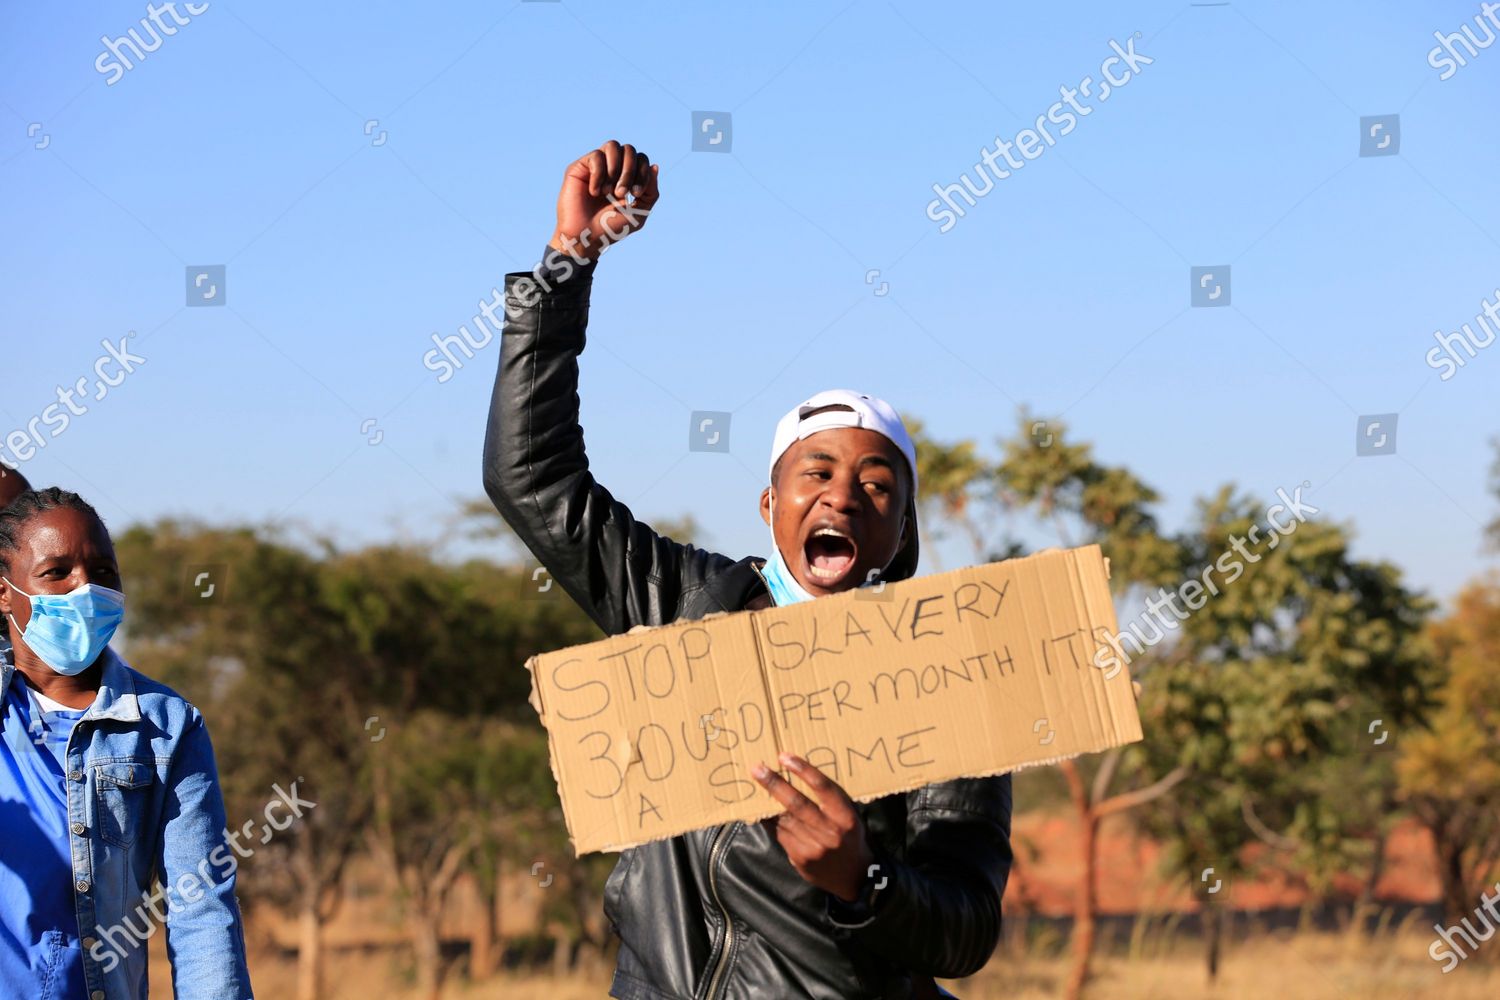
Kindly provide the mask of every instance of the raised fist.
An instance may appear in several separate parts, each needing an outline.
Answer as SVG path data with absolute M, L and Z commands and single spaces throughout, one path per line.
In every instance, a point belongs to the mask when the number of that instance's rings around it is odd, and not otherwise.
M 557 202 L 557 225 L 548 245 L 579 260 L 592 261 L 607 247 L 643 227 L 650 211 L 659 197 L 658 182 L 659 165 L 651 164 L 647 155 L 631 146 L 612 140 L 572 162 L 567 168 Z

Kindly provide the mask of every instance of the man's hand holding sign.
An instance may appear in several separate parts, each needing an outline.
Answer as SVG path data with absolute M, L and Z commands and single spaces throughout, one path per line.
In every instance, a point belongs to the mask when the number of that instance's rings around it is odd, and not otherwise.
M 758 764 L 753 770 L 756 780 L 787 810 L 767 823 L 774 824 L 777 841 L 784 850 L 793 868 L 807 882 L 850 903 L 857 898 L 874 856 L 866 840 L 863 822 L 850 798 L 841 787 L 817 768 L 795 754 L 783 753 L 779 760 L 809 786 L 817 798 L 816 803 L 763 764 Z
M 769 557 L 734 558 L 676 542 L 653 531 L 592 477 L 579 423 L 578 376 L 594 273 L 604 250 L 641 228 L 657 202 L 659 168 L 632 145 L 610 141 L 567 166 L 547 252 L 533 273 L 507 275 L 505 329 L 485 448 L 485 489 L 516 534 L 610 638 L 532 657 L 533 701 L 545 726 L 574 850 L 623 852 L 605 890 L 605 912 L 622 940 L 612 994 L 617 997 L 834 996 L 849 998 L 932 995 L 932 978 L 969 976 L 987 961 L 1000 936 L 1000 904 L 1009 871 L 1010 770 L 1139 739 L 1130 681 L 1092 666 L 1116 628 L 1103 558 L 1095 546 L 915 579 L 919 553 L 916 449 L 896 410 L 877 397 L 840 388 L 813 394 L 783 416 L 775 430 L 758 512 L 770 529 Z M 1056 732 L 1037 740 L 1038 718 Z

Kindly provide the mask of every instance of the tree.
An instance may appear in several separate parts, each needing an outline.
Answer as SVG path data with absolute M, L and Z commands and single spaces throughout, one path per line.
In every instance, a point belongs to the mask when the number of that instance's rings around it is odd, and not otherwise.
M 1393 724 L 1413 724 L 1423 710 L 1427 685 L 1419 632 L 1431 604 L 1404 589 L 1394 568 L 1352 559 L 1342 529 L 1317 522 L 1294 523 L 1295 537 L 1260 538 L 1261 551 L 1238 557 L 1234 539 L 1258 538 L 1262 508 L 1227 487 L 1200 504 L 1198 522 L 1177 535 L 1163 531 L 1154 512 L 1158 494 L 1127 469 L 1096 462 L 1089 445 L 1071 442 L 1061 421 L 1033 421 L 1023 412 L 1017 432 L 1002 443 L 1003 457 L 992 469 L 969 461 L 962 445 L 944 446 L 977 481 L 993 484 L 987 495 L 1007 509 L 1030 513 L 1065 545 L 1097 542 L 1109 559 L 1117 605 L 1184 599 L 1192 614 L 1159 615 L 1149 629 L 1137 627 L 1142 643 L 1129 667 L 1139 684 L 1145 742 L 1059 765 L 1082 831 L 1084 865 L 1076 905 L 1069 997 L 1081 996 L 1089 980 L 1096 921 L 1097 830 L 1103 818 L 1130 812 L 1166 842 L 1169 863 L 1199 886 L 1208 867 L 1219 881 L 1243 873 L 1243 847 L 1260 840 L 1284 851 L 1327 844 L 1328 812 L 1305 802 L 1310 780 L 1350 729 L 1350 719 L 1372 704 Z M 1222 895 L 1203 892 L 1207 963 L 1211 977 L 1217 969 Z M 957 478 L 947 488 L 964 499 L 987 494 Z M 1227 552 L 1241 564 L 1230 580 L 1220 560 Z M 1211 593 L 1203 583 L 1219 573 Z
M 1494 667 L 1500 655 L 1500 579 L 1492 577 L 1468 586 L 1459 596 L 1452 615 L 1432 625 L 1431 634 L 1443 676 L 1437 692 L 1438 706 L 1427 729 L 1412 733 L 1402 741 L 1397 767 L 1402 798 L 1431 834 L 1437 858 L 1445 915 L 1450 923 L 1471 915 L 1480 895 L 1497 876 L 1500 865 L 1500 675 Z
M 993 473 L 1005 503 L 1032 511 L 1066 545 L 1098 543 L 1111 564 L 1111 588 L 1117 599 L 1140 588 L 1168 581 L 1180 557 L 1176 543 L 1162 534 L 1149 506 L 1158 500 L 1156 492 L 1124 468 L 1097 463 L 1088 444 L 1070 444 L 1062 421 L 1033 421 L 1023 412 L 1017 434 L 1002 443 L 1004 457 Z M 1080 826 L 1083 865 L 1075 905 L 1075 919 L 1072 943 L 1074 959 L 1064 993 L 1072 999 L 1081 996 L 1089 980 L 1097 926 L 1098 831 L 1105 818 L 1141 807 L 1169 793 L 1186 775 L 1186 768 L 1176 766 L 1146 780 L 1128 782 L 1125 790 L 1111 794 L 1127 760 L 1123 748 L 1113 748 L 1093 762 L 1063 761 L 1059 766 Z M 1012 544 L 1010 554 L 1020 554 L 1019 546 Z
M 545 759 L 545 738 L 527 701 L 531 686 L 524 665 L 531 654 L 597 637 L 597 630 L 569 600 L 546 598 L 527 588 L 521 571 L 477 559 L 451 566 L 414 547 L 381 546 L 326 559 L 323 601 L 338 617 L 348 659 L 357 665 L 362 700 L 391 734 L 371 749 L 370 770 L 376 815 L 367 844 L 392 875 L 406 905 L 420 991 L 435 997 L 443 977 L 439 931 L 441 912 L 458 877 L 477 868 L 480 893 L 490 912 L 471 939 L 478 941 L 479 974 L 492 963 L 494 879 L 506 839 L 525 843 L 537 829 L 557 823 L 555 789 Z
M 1374 704 L 1385 724 L 1401 730 L 1418 724 L 1428 706 L 1431 677 L 1421 631 L 1432 602 L 1405 589 L 1395 567 L 1353 559 L 1342 527 L 1309 519 L 1281 536 L 1251 531 L 1268 521 L 1262 503 L 1225 488 L 1200 506 L 1199 524 L 1183 538 L 1182 580 L 1215 581 L 1217 590 L 1183 621 L 1176 640 L 1156 654 L 1141 702 L 1144 728 L 1154 735 L 1135 748 L 1152 774 L 1183 766 L 1189 773 L 1178 793 L 1144 818 L 1147 828 L 1164 841 L 1168 863 L 1201 891 L 1210 979 L 1217 973 L 1223 897 L 1203 888 L 1248 873 L 1245 848 L 1260 840 L 1287 851 L 1316 840 L 1326 806 L 1309 793 L 1319 765 L 1346 743 L 1343 737 L 1368 717 L 1361 709 Z
M 418 991 L 425 997 L 438 998 L 443 975 L 439 924 L 451 890 L 462 873 L 473 868 L 473 859 L 482 848 L 495 849 L 532 840 L 522 832 L 539 818 L 549 825 L 555 818 L 555 791 L 546 762 L 545 742 L 536 731 L 506 723 L 421 709 L 404 718 L 375 750 L 374 775 L 376 811 L 369 841 L 373 854 L 395 875 L 405 907 L 416 961 Z
M 984 559 L 987 548 L 987 532 L 981 518 L 993 505 L 994 471 L 979 455 L 974 442 L 965 440 L 948 445 L 931 437 L 920 420 L 908 417 L 905 421 L 915 446 L 919 487 L 918 516 L 924 524 L 931 524 L 933 541 L 942 537 L 941 525 L 945 522 L 957 527 L 966 535 L 976 559 Z M 935 548 L 929 547 L 927 553 L 935 562 L 939 562 Z
M 939 442 L 926 435 L 919 421 L 914 422 L 925 515 L 956 524 L 968 538 L 976 561 L 1024 556 L 1026 547 L 1015 539 L 992 539 L 990 526 L 1004 513 L 1027 512 L 1063 545 L 1098 543 L 1111 563 L 1111 586 L 1117 598 L 1140 587 L 1168 580 L 1179 559 L 1175 543 L 1161 534 L 1148 506 L 1157 500 L 1156 493 L 1125 469 L 1096 463 L 1089 445 L 1070 443 L 1062 421 L 1037 421 L 1022 412 L 1016 434 L 1000 443 L 1002 459 L 993 464 L 980 456 L 973 441 Z M 1120 749 L 1105 752 L 1096 762 L 1064 761 L 1058 765 L 1080 824 L 1083 867 L 1075 902 L 1074 961 L 1066 990 L 1071 998 L 1080 995 L 1089 977 L 1097 917 L 1097 832 L 1104 818 L 1141 806 L 1169 792 L 1186 774 L 1180 767 L 1111 795 L 1125 759 Z
M 595 626 L 566 598 L 528 600 L 519 568 L 477 560 L 457 565 L 436 561 L 421 547 L 382 546 L 343 554 L 327 541 L 306 552 L 267 532 L 166 522 L 130 529 L 117 542 L 130 600 L 129 655 L 138 666 L 178 688 L 203 711 L 214 739 L 231 827 L 262 812 L 275 787 L 297 782 L 301 794 L 318 803 L 304 818 L 252 848 L 238 883 L 248 907 L 267 901 L 295 915 L 299 926 L 298 997 L 313 1000 L 322 995 L 322 927 L 338 912 L 346 864 L 364 847 L 374 808 L 372 766 L 381 743 L 421 709 L 440 711 L 453 717 L 503 719 L 528 725 L 533 745 L 546 746 L 528 699 L 531 687 L 523 664 L 531 654 L 597 637 Z M 551 822 L 535 808 L 516 808 L 516 820 L 544 826 Z
M 203 711 L 214 740 L 231 828 L 261 813 L 275 789 L 297 781 L 299 792 L 318 804 L 287 829 L 248 844 L 255 853 L 244 862 L 237 886 L 252 906 L 257 899 L 274 903 L 297 915 L 299 929 L 298 1000 L 316 1000 L 322 993 L 322 927 L 338 910 L 343 872 L 357 847 L 371 807 L 364 772 L 369 742 L 359 674 L 339 619 L 325 603 L 323 571 L 317 555 L 294 549 L 269 534 L 250 529 L 214 529 L 170 520 L 130 529 L 117 541 L 130 599 L 129 653 L 141 668 L 179 687 Z
M 471 932 L 471 972 L 482 977 L 494 967 L 498 943 L 496 888 L 502 867 L 569 856 L 544 733 L 529 703 L 532 685 L 524 664 L 535 653 L 597 639 L 601 633 L 562 591 L 539 592 L 520 563 L 523 552 L 487 503 L 464 511 L 467 539 L 502 557 L 457 560 L 436 544 L 383 545 L 345 552 L 324 538 L 297 547 L 269 529 L 211 527 L 172 520 L 134 527 L 116 540 L 131 602 L 127 652 L 136 666 L 178 688 L 203 711 L 214 738 L 231 827 L 259 815 L 279 784 L 317 803 L 301 820 L 250 847 L 237 887 L 249 910 L 264 901 L 294 915 L 299 925 L 298 998 L 316 1000 L 323 992 L 323 928 L 340 907 L 346 865 L 362 849 L 382 858 L 404 900 L 420 978 L 430 994 L 442 979 L 437 919 L 457 877 L 474 873 L 486 913 Z M 550 918 L 569 930 L 568 956 L 582 943 L 608 943 L 598 912 L 603 860 L 551 864 L 557 886 L 548 895 Z M 688 538 L 698 530 L 689 517 L 670 527 Z
M 515 866 L 530 872 L 549 857 L 559 857 L 567 851 L 559 800 L 550 765 L 546 734 L 540 727 L 493 723 L 481 730 L 480 753 L 482 764 L 475 772 L 476 841 L 470 868 L 481 903 L 481 919 L 470 935 L 470 978 L 477 981 L 492 975 L 497 963 L 501 926 L 498 891 L 504 871 Z

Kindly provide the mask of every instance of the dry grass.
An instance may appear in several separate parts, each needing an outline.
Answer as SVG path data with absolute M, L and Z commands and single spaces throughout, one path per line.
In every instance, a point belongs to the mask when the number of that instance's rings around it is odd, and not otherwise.
M 1383 1000 L 1436 997 L 1452 1000 L 1491 1000 L 1500 995 L 1500 939 L 1492 939 L 1481 953 L 1445 976 L 1426 953 L 1431 937 L 1411 930 L 1374 939 L 1331 933 L 1263 936 L 1227 946 L 1217 985 L 1207 986 L 1198 943 L 1185 940 L 1163 956 L 1133 960 L 1113 956 L 1102 959 L 1092 996 L 1101 1000 L 1265 1000 L 1318 1000 L 1377 997 Z M 977 976 L 948 987 L 965 1000 L 1050 1000 L 1058 996 L 1068 967 L 1063 957 L 997 958 Z M 445 1000 L 590 1000 L 607 995 L 608 974 L 586 976 L 500 976 L 479 985 L 451 982 L 443 992 Z M 330 962 L 328 1000 L 417 1000 L 403 983 L 402 960 L 394 955 L 370 956 L 335 955 Z M 251 956 L 257 996 L 278 1000 L 294 996 L 294 964 L 279 957 Z M 164 954 L 153 956 L 153 997 L 171 997 Z

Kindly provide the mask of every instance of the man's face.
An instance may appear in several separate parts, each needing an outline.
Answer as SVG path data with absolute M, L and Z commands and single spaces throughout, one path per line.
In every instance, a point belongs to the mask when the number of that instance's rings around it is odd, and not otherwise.
M 872 571 L 882 571 L 902 546 L 910 486 L 905 457 L 886 436 L 864 428 L 837 428 L 817 432 L 796 442 L 782 456 L 775 483 L 761 495 L 761 515 L 771 527 L 777 545 L 797 581 L 814 596 L 836 593 L 864 584 Z

